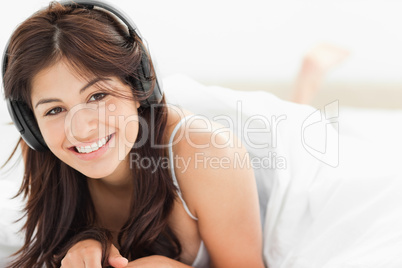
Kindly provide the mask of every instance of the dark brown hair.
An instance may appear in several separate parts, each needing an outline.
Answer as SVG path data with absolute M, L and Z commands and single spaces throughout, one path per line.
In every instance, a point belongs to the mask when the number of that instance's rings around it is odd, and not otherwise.
M 52 65 L 62 58 L 66 59 L 71 67 L 84 77 L 95 76 L 114 76 L 133 87 L 133 97 L 140 101 L 147 97 L 135 90 L 133 81 L 139 78 L 136 71 L 141 59 L 140 38 L 129 35 L 127 28 L 108 12 L 96 9 L 92 10 L 62 6 L 59 2 L 51 2 L 48 7 L 35 13 L 17 28 L 10 39 L 8 54 L 9 58 L 7 69 L 4 77 L 5 97 L 24 101 L 30 106 L 31 85 L 33 77 L 41 70 Z M 25 166 L 23 182 L 17 195 L 23 195 L 27 201 L 25 209 L 26 222 L 23 228 L 25 232 L 25 244 L 15 255 L 17 259 L 8 267 L 60 267 L 61 260 L 72 245 L 81 240 L 91 238 L 103 243 L 103 263 L 106 258 L 107 248 L 112 238 L 108 230 L 95 228 L 96 216 L 85 176 L 58 159 L 51 151 L 41 152 L 32 150 L 21 138 L 18 143 L 21 147 Z M 159 168 L 154 174 L 145 169 L 131 169 L 134 188 L 129 218 L 120 231 L 118 238 L 120 253 L 130 261 L 142 257 L 156 254 L 178 259 L 181 252 L 181 244 L 167 224 L 167 218 L 171 211 L 177 194 L 168 169 Z M 154 148 L 150 144 L 163 144 L 167 120 L 167 105 L 159 105 L 153 108 L 155 121 L 154 136 L 150 132 L 145 144 L 138 148 L 133 147 L 130 153 L 134 152 L 143 157 L 167 157 L 167 151 L 163 148 Z M 140 107 L 137 111 L 149 124 L 151 120 L 151 109 Z M 140 123 L 137 141 L 141 139 L 142 129 Z M 161 104 L 165 104 L 164 97 Z

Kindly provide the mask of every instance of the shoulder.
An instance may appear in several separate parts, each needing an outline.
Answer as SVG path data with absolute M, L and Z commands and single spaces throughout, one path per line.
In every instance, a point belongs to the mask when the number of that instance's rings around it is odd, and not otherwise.
M 261 232 L 258 197 L 253 168 L 250 164 L 248 152 L 239 139 L 231 130 L 222 125 L 202 117 L 191 117 L 186 124 L 182 124 L 174 137 L 172 146 L 174 158 L 174 171 L 184 199 L 191 213 L 198 218 L 198 226 L 199 232 L 211 256 L 212 261 L 216 267 L 229 267 L 254 263 L 256 267 L 261 266 L 260 254 L 261 250 Z
M 254 173 L 249 161 L 249 154 L 239 138 L 228 128 L 203 116 L 192 116 L 182 123 L 175 134 L 172 142 L 173 160 L 175 174 L 184 198 L 191 212 L 198 218 L 200 210 L 202 204 L 206 204 L 205 200 L 205 195 L 219 195 L 222 197 L 226 194 L 228 198 L 235 191 L 244 187 L 248 184 L 254 185 Z M 183 116 L 177 117 L 171 125 L 168 132 L 170 137 L 173 129 L 182 118 L 189 115 L 194 115 L 189 111 L 184 111 Z

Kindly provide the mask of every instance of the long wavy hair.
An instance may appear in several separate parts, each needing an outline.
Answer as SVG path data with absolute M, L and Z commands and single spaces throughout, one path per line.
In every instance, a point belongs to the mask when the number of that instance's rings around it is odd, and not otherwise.
M 48 7 L 37 12 L 17 27 L 10 40 L 8 55 L 9 59 L 4 79 L 5 97 L 23 101 L 31 105 L 31 85 L 33 77 L 41 70 L 63 58 L 68 60 L 69 64 L 83 76 L 95 75 L 100 77 L 115 76 L 131 86 L 133 90 L 133 99 L 142 100 L 147 97 L 135 89 L 135 81 L 140 78 L 136 72 L 141 60 L 142 51 L 139 45 L 142 41 L 135 36 L 130 36 L 126 27 L 108 12 L 100 9 L 89 9 L 64 6 L 57 2 L 51 2 Z M 103 247 L 102 264 L 106 262 L 106 253 L 111 241 L 111 234 L 108 230 L 95 227 L 96 216 L 85 176 L 61 161 L 51 151 L 41 152 L 32 150 L 21 138 L 15 148 L 21 146 L 25 167 L 23 181 L 17 196 L 22 194 L 26 201 L 25 211 L 26 222 L 22 229 L 25 233 L 25 241 L 23 247 L 15 254 L 15 260 L 7 267 L 60 267 L 62 259 L 70 247 L 79 241 L 90 238 L 100 241 Z M 179 260 L 182 245 L 167 224 L 168 216 L 171 212 L 177 194 L 168 169 L 160 168 L 154 173 L 142 168 L 132 169 L 132 179 L 134 184 L 129 218 L 119 232 L 118 239 L 121 254 L 131 261 L 141 257 L 157 254 Z M 149 134 L 144 145 L 138 148 L 133 147 L 130 153 L 134 152 L 142 157 L 167 157 L 166 148 L 154 148 L 150 144 L 164 144 L 168 112 L 164 104 L 153 107 L 155 122 L 154 135 Z M 137 112 L 150 124 L 151 118 L 151 109 L 140 107 Z M 141 140 L 143 131 L 140 123 L 137 141 Z M 167 103 L 163 97 L 161 104 Z M 13 157 L 14 151 L 8 161 Z

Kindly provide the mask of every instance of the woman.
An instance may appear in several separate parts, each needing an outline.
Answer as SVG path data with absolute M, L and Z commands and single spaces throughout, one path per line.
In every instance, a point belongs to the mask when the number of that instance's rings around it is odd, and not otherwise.
M 143 47 L 141 38 L 104 9 L 62 4 L 53 1 L 49 7 L 34 14 L 19 26 L 10 39 L 3 79 L 6 97 L 12 110 L 15 102 L 26 110 L 21 117 L 33 116 L 30 124 L 37 125 L 39 150 L 28 147 L 26 138 L 20 140 L 25 166 L 24 180 L 19 192 L 27 198 L 25 233 L 25 244 L 16 254 L 16 260 L 8 267 L 100 267 L 107 265 L 114 267 L 208 267 L 263 267 L 261 229 L 257 191 L 252 168 L 238 167 L 232 161 L 235 156 L 247 157 L 247 151 L 232 134 L 214 133 L 220 126 L 215 124 L 205 132 L 205 121 L 197 119 L 190 111 L 181 112 L 167 105 L 163 96 L 156 105 L 147 106 L 145 100 L 158 88 L 155 75 L 151 76 L 151 93 L 138 89 L 144 77 L 140 70 L 150 66 L 150 73 L 154 74 L 151 60 Z M 224 160 L 223 166 L 212 163 L 207 159 Z M 144 163 L 158 163 L 151 166 Z M 190 130 L 199 128 L 203 131 Z

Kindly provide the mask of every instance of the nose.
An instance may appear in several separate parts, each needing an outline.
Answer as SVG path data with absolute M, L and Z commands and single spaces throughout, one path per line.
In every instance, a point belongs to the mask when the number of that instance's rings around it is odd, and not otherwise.
M 87 141 L 97 137 L 99 125 L 99 117 L 98 108 L 96 104 L 87 103 L 74 106 L 68 113 L 65 119 L 65 129 L 66 135 L 71 143 L 74 144 Z

